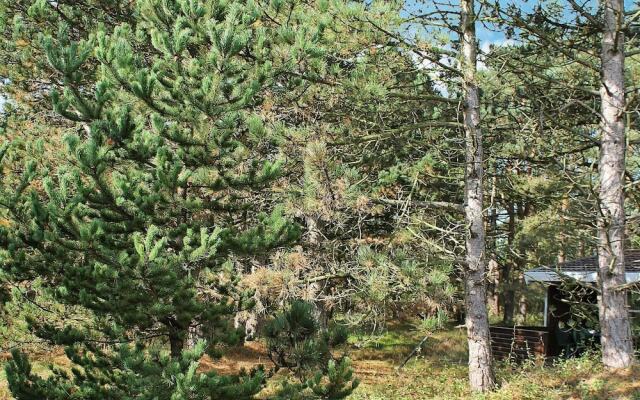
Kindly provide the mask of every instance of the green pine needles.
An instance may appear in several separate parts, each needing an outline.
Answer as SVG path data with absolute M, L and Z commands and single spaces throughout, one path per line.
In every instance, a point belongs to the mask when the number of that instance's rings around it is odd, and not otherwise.
M 345 355 L 335 359 L 330 349 L 345 343 L 347 339 L 347 331 L 339 325 L 322 328 L 316 315 L 313 304 L 302 301 L 295 301 L 287 309 L 280 313 L 265 326 L 265 334 L 269 357 L 275 365 L 276 369 L 285 368 L 296 375 L 299 381 L 293 383 L 285 382 L 275 399 L 341 399 L 350 395 L 360 382 L 353 377 L 353 372 L 350 366 L 350 361 Z
M 240 343 L 242 334 L 232 326 L 234 312 L 251 307 L 250 295 L 236 289 L 242 261 L 297 240 L 300 228 L 288 221 L 270 194 L 285 165 L 279 145 L 287 128 L 264 119 L 260 108 L 266 91 L 283 90 L 292 75 L 311 74 L 322 51 L 324 24 L 304 24 L 306 3 L 275 0 L 266 5 L 244 0 L 142 0 L 112 9 L 99 5 L 97 14 L 87 17 L 85 7 L 34 1 L 27 14 L 35 21 L 56 21 L 58 11 L 67 17 L 57 20 L 55 29 L 42 29 L 38 42 L 56 78 L 50 94 L 60 124 L 68 131 L 56 163 L 26 167 L 21 185 L 3 192 L 3 202 L 13 223 L 10 228 L 2 226 L 3 268 L 18 279 L 41 278 L 61 303 L 82 307 L 88 315 L 85 321 L 69 321 L 65 327 L 32 319 L 29 326 L 39 336 L 65 348 L 72 370 L 57 369 L 46 379 L 34 374 L 26 357 L 16 351 L 6 370 L 11 390 L 16 399 L 249 399 L 265 387 L 265 373 L 260 369 L 232 377 L 197 370 L 202 355 L 220 356 L 225 346 Z M 348 362 L 329 362 L 324 348 L 323 363 L 305 385 L 318 398 L 334 399 L 346 396 L 354 386 Z M 74 18 L 96 19 L 94 25 L 72 23 Z M 291 386 L 279 396 L 297 397 Z

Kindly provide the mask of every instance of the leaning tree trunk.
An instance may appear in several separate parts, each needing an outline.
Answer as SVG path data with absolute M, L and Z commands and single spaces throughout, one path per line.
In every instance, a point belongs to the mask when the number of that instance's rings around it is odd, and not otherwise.
M 464 81 L 464 121 L 466 156 L 465 181 L 465 215 L 467 228 L 466 241 L 465 299 L 466 311 L 466 322 L 469 351 L 469 377 L 472 390 L 484 392 L 492 389 L 495 385 L 486 300 L 485 230 L 483 215 L 483 160 L 482 137 L 480 128 L 479 101 L 476 73 L 477 63 L 474 0 L 461 0 L 461 16 L 462 52 L 461 63 Z
M 600 287 L 599 310 L 603 362 L 606 367 L 617 368 L 629 367 L 634 361 L 633 349 L 627 304 L 626 292 L 620 288 L 625 284 L 625 266 L 624 253 L 625 241 L 624 182 L 625 160 L 625 130 L 624 35 L 622 29 L 624 18 L 624 0 L 604 0 L 604 31 L 602 39 L 601 58 L 601 141 L 599 171 L 600 176 L 599 203 L 600 210 L 598 224 L 599 283 Z

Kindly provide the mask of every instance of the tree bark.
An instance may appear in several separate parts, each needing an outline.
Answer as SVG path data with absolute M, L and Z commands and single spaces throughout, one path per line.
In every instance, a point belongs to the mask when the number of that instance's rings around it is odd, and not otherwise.
M 169 331 L 170 353 L 172 359 L 178 359 L 181 357 L 184 347 L 184 335 L 177 330 L 171 329 Z
M 502 280 L 503 284 L 503 302 L 504 306 L 503 311 L 503 325 L 510 326 L 514 324 L 515 306 L 515 285 L 513 277 L 515 270 L 515 262 L 513 261 L 513 255 L 510 254 L 508 258 L 504 263 Z M 515 234 L 516 212 L 514 203 L 509 203 L 507 210 L 509 219 L 508 220 L 508 236 L 507 243 L 509 249 L 512 249 L 515 244 Z
M 260 288 L 253 288 L 254 292 L 252 297 L 255 302 L 251 308 L 236 310 L 234 318 L 234 328 L 244 330 L 244 341 L 254 341 L 258 333 L 259 314 L 264 311 L 264 308 L 262 300 L 262 294 Z M 252 263 L 250 271 L 243 270 L 242 273 L 250 272 L 251 274 L 255 273 L 256 267 Z
M 328 327 L 329 317 L 328 319 L 329 311 L 327 305 L 321 298 L 326 285 L 326 281 L 316 281 L 314 282 L 308 283 L 307 292 L 311 297 L 307 300 L 313 303 L 315 317 L 322 329 L 326 329 Z M 317 216 L 307 215 L 306 220 L 308 236 L 309 251 L 312 257 L 316 259 L 321 259 L 320 249 L 322 237 L 320 220 Z
M 604 27 L 601 52 L 601 141 L 599 171 L 599 209 L 598 230 L 599 282 L 601 293 L 599 297 L 599 313 L 603 363 L 608 368 L 625 368 L 631 366 L 634 362 L 633 346 L 627 304 L 626 292 L 618 288 L 626 283 L 624 254 L 625 242 L 624 181 L 625 161 L 625 129 L 624 36 L 622 28 L 624 21 L 624 0 L 603 0 L 604 12 Z
M 497 189 L 497 177 L 494 175 L 491 182 L 491 206 L 489 218 L 489 234 L 488 249 L 489 259 L 487 267 L 488 269 L 488 304 L 490 315 L 499 315 L 500 311 L 499 291 L 500 281 L 500 267 L 497 258 L 497 232 L 498 212 L 495 204 L 495 200 Z
M 462 0 L 460 17 L 462 50 L 461 64 L 463 75 L 464 101 L 464 122 L 466 157 L 465 180 L 465 218 L 468 231 L 466 235 L 466 254 L 465 287 L 466 323 L 469 351 L 469 374 L 470 386 L 473 391 L 484 392 L 491 390 L 495 385 L 486 299 L 486 283 L 485 279 L 486 267 L 485 229 L 483 215 L 483 153 L 479 111 L 480 105 L 476 80 L 477 62 L 475 24 L 474 0 Z
M 514 285 L 512 277 L 512 266 L 510 261 L 504 263 L 503 272 L 502 282 L 503 286 L 503 294 L 502 298 L 503 306 L 503 317 L 502 321 L 505 326 L 510 326 L 514 324 L 515 308 L 515 294 Z
M 569 206 L 569 198 L 567 194 L 565 194 L 562 199 L 561 208 L 559 217 L 560 225 L 560 230 L 559 239 L 560 245 L 558 254 L 557 259 L 558 264 L 566 263 L 567 234 L 567 230 L 565 225 L 566 221 L 566 215 L 568 214 Z
M 184 343 L 182 339 L 175 337 L 170 337 L 170 350 L 171 358 L 174 359 L 179 359 L 182 353 Z
M 500 268 L 498 263 L 494 256 L 488 262 L 488 276 L 489 280 L 488 295 L 488 304 L 489 312 L 493 315 L 498 316 L 500 313 L 499 288 L 500 284 Z
M 188 330 L 186 342 L 186 348 L 191 349 L 195 348 L 195 347 L 199 340 L 203 339 L 204 337 L 202 330 L 202 326 L 198 325 L 193 325 L 188 328 Z
M 526 286 L 524 278 L 524 268 L 525 267 L 521 266 L 517 269 L 519 270 L 518 285 L 519 292 L 518 301 L 518 316 L 517 321 L 519 325 L 526 325 L 526 321 L 528 310 L 526 291 Z

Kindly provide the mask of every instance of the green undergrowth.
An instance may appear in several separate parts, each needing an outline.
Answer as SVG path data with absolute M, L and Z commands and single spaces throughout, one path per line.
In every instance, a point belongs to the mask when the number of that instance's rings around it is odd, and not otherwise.
M 350 335 L 346 348 L 361 383 L 350 400 L 408 400 L 431 399 L 510 400 L 570 399 L 599 400 L 619 399 L 640 400 L 640 368 L 622 372 L 605 371 L 601 365 L 598 353 L 590 353 L 578 358 L 547 363 L 534 360 L 520 364 L 498 363 L 496 370 L 498 387 L 494 392 L 484 395 L 475 395 L 470 392 L 467 382 L 466 334 L 464 329 L 451 327 L 431 334 L 416 356 L 411 359 L 402 370 L 397 368 L 427 333 L 409 325 L 391 326 L 384 334 L 372 335 L 357 333 Z M 45 357 L 35 363 L 35 367 L 44 374 L 48 363 L 59 363 L 61 358 Z M 3 370 L 0 374 L 0 400 L 10 400 Z
M 539 360 L 532 360 L 519 364 L 497 362 L 496 373 L 498 388 L 489 394 L 481 395 L 471 393 L 467 383 L 467 362 L 465 333 L 464 329 L 451 328 L 431 334 L 416 357 L 412 358 L 401 371 L 397 368 L 424 335 L 414 331 L 392 331 L 368 339 L 363 336 L 356 337 L 367 346 L 353 352 L 354 362 L 362 382 L 351 400 L 385 400 L 444 399 L 509 400 L 571 399 L 600 400 L 619 399 L 640 400 L 640 369 L 617 372 L 604 371 L 598 354 L 593 352 L 578 358 L 545 363 Z

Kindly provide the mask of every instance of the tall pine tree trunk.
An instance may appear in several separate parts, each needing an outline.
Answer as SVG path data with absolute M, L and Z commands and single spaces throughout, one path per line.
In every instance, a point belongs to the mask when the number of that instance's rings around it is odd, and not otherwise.
M 462 66 L 464 82 L 464 121 L 466 156 L 465 181 L 465 215 L 467 228 L 466 237 L 465 303 L 466 307 L 466 322 L 469 351 L 469 377 L 472 390 L 484 392 L 492 389 L 495 385 L 486 300 L 485 229 L 483 217 L 483 154 L 480 124 L 478 87 L 476 81 L 476 71 L 477 65 L 474 0 L 462 0 L 461 4 Z
M 601 98 L 601 143 L 599 168 L 600 178 L 598 234 L 599 272 L 600 295 L 599 308 L 603 362 L 606 367 L 617 368 L 629 367 L 634 361 L 633 349 L 627 304 L 626 292 L 618 288 L 625 283 L 625 261 L 624 257 L 625 233 L 624 195 L 623 191 L 625 164 L 625 132 L 624 35 L 622 28 L 624 17 L 624 0 L 604 0 L 604 28 L 601 53 L 601 75 L 602 79 L 600 92 Z

